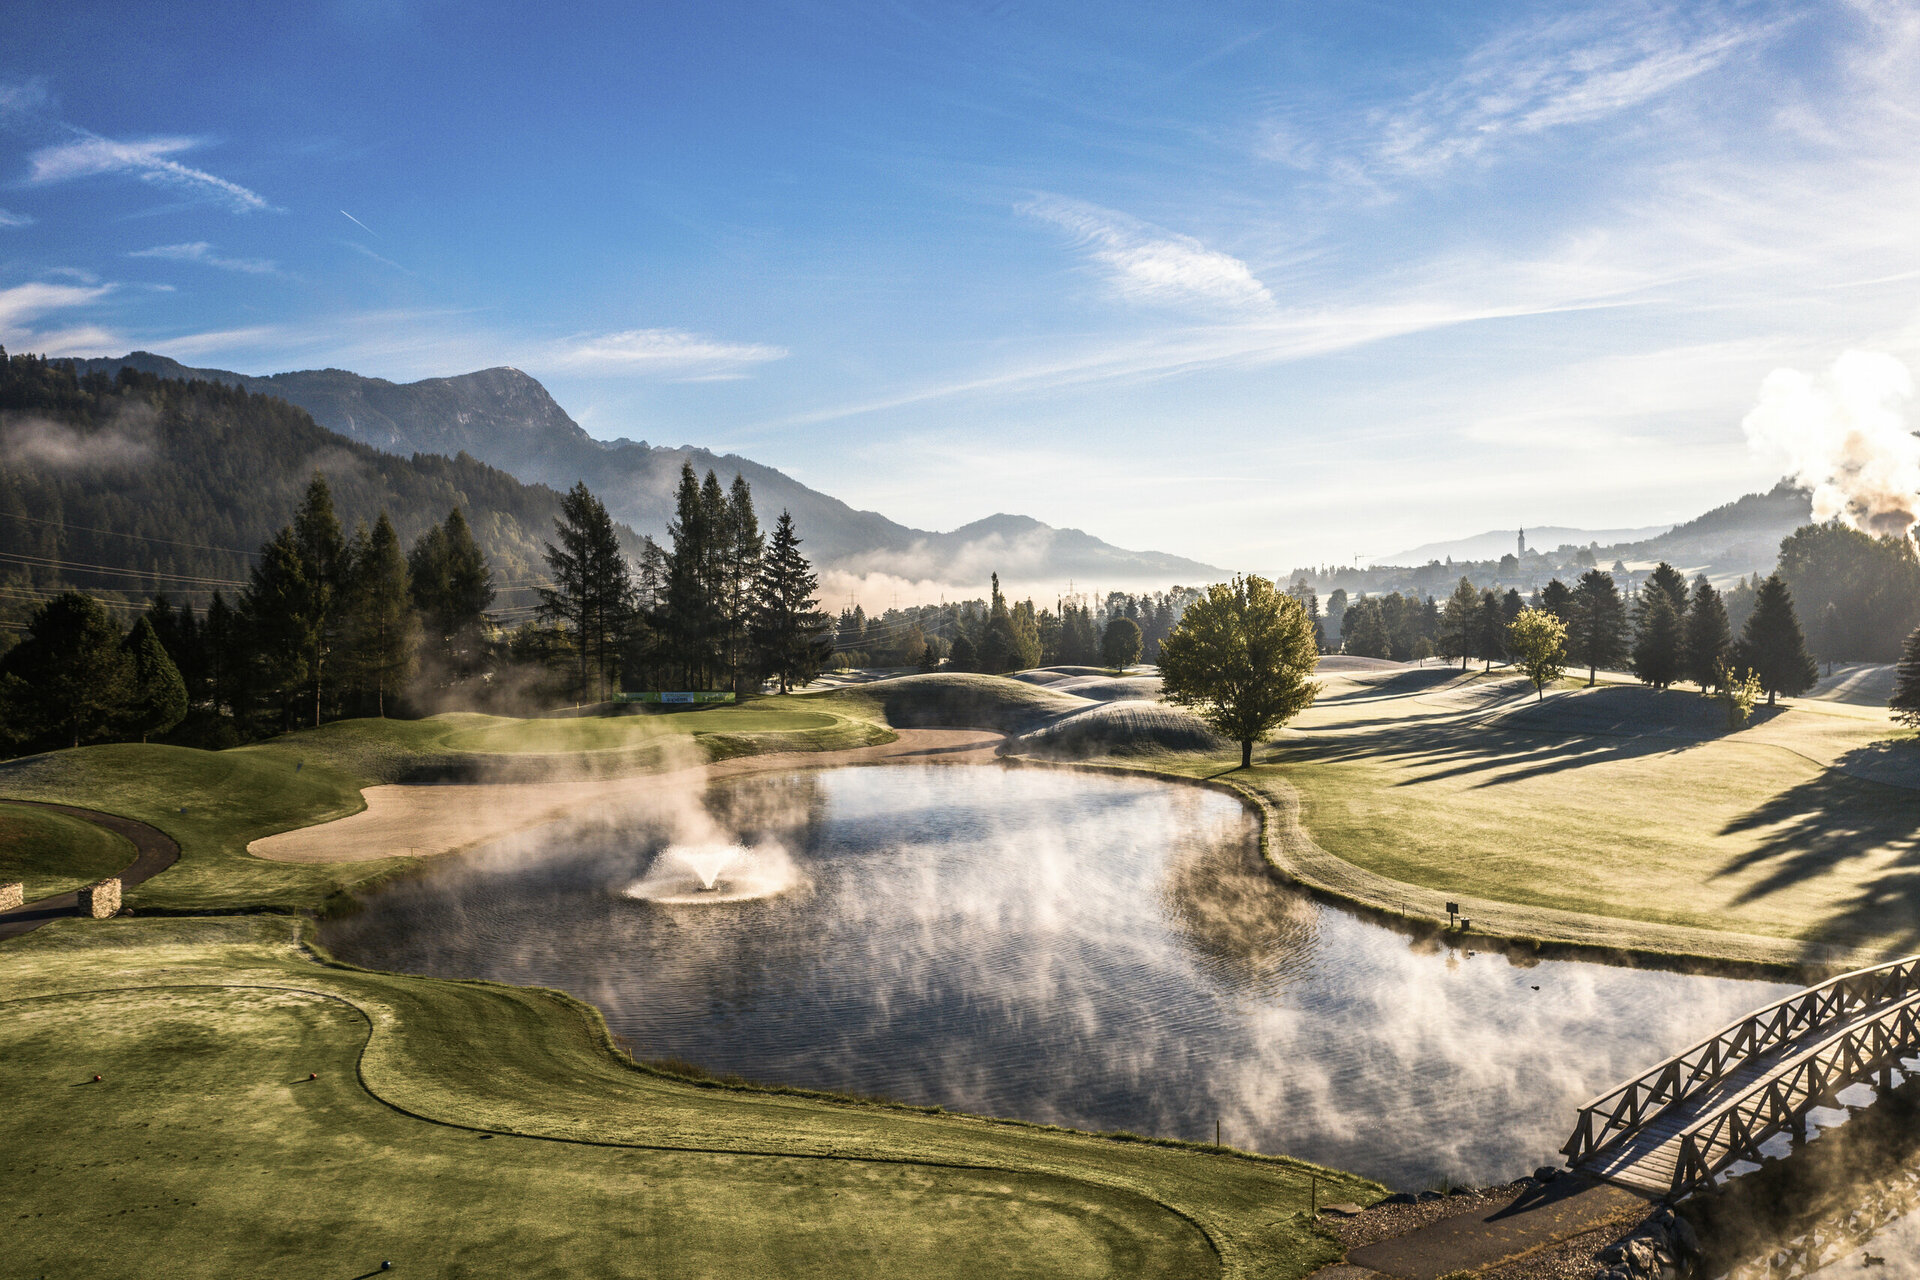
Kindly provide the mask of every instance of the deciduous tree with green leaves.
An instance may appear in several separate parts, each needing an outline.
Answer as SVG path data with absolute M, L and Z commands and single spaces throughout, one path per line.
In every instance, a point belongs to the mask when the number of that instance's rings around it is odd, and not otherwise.
M 1508 648 L 1536 688 L 1537 701 L 1543 700 L 1544 685 L 1561 677 L 1566 671 L 1566 626 L 1559 618 L 1544 609 L 1525 608 L 1508 627 Z
M 1213 730 L 1241 744 L 1241 768 L 1250 766 L 1253 744 L 1309 706 L 1320 688 L 1311 678 L 1318 660 L 1312 622 L 1300 604 L 1262 577 L 1251 575 L 1213 585 L 1188 607 L 1162 645 L 1159 663 L 1165 694 L 1171 702 L 1194 709 Z

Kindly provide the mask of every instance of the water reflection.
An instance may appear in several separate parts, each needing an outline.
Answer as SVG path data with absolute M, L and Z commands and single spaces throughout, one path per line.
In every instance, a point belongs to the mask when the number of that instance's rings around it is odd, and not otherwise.
M 1768 984 L 1554 961 L 1519 970 L 1500 957 L 1411 945 L 1404 937 L 1276 886 L 1258 861 L 1253 823 L 1237 800 L 1196 788 L 1040 770 L 887 766 L 739 780 L 711 797 L 714 816 L 743 843 L 789 849 L 807 890 L 755 901 L 679 907 L 621 897 L 668 836 L 646 805 L 600 823 L 549 829 L 484 851 L 378 894 L 363 913 L 327 926 L 327 944 L 344 958 L 374 967 L 558 986 L 597 1004 L 642 1057 L 674 1057 L 750 1077 L 1084 1127 L 1210 1140 L 1217 1119 L 1229 1143 L 1349 1167 L 1399 1186 L 1511 1177 L 1553 1158 L 1579 1102 L 1787 989 Z

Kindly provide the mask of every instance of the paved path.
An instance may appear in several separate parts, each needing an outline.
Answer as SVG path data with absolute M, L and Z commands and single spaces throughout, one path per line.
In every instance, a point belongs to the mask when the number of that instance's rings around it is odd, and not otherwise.
M 120 835 L 132 842 L 137 852 L 136 860 L 117 874 L 124 888 L 139 884 L 171 866 L 180 857 L 180 848 L 174 840 L 150 825 L 131 819 L 75 806 L 8 799 L 7 804 L 26 805 L 84 820 Z M 0 941 L 23 935 L 52 919 L 74 915 L 78 910 L 78 891 L 70 891 L 0 912 Z
M 1488 1213 L 1468 1212 L 1444 1218 L 1406 1234 L 1349 1250 L 1346 1265 L 1350 1270 L 1318 1272 L 1320 1280 L 1356 1280 L 1373 1274 L 1399 1280 L 1432 1280 L 1458 1270 L 1476 1271 L 1514 1260 L 1543 1248 L 1618 1221 L 1622 1226 L 1645 1215 L 1651 1203 L 1647 1198 L 1617 1187 L 1568 1176 L 1528 1190 L 1506 1206 Z

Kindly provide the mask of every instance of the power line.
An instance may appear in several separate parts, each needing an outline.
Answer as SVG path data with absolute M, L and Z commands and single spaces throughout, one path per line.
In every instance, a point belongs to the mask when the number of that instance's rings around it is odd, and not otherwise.
M 250 559 L 258 556 L 257 552 L 141 535 L 86 526 L 81 526 L 8 512 L 0 512 L 1 516 L 46 526 L 156 543 L 239 555 Z

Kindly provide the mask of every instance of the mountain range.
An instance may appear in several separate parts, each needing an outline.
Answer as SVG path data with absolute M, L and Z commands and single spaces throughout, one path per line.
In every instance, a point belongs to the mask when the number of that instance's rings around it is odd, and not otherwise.
M 574 422 L 536 378 L 506 367 L 400 384 L 332 368 L 262 376 L 184 365 L 170 358 L 138 350 L 124 357 L 70 361 L 79 372 L 114 373 L 124 366 L 163 377 L 213 380 L 284 400 L 304 409 L 322 426 L 386 452 L 471 456 L 529 482 L 565 489 L 583 480 L 615 517 L 642 533 L 664 538 L 683 464 L 717 472 L 724 485 L 737 472 L 749 481 L 764 526 L 782 509 L 789 510 L 831 597 L 861 581 L 877 587 L 886 581 L 950 584 L 970 594 L 982 591 L 990 573 L 1024 585 L 1079 583 L 1118 588 L 1200 584 L 1227 576 L 1215 567 L 1173 555 L 1118 548 L 1079 530 L 1054 528 L 1028 516 L 997 514 L 945 533 L 912 528 L 872 511 L 858 510 L 751 459 L 690 446 L 662 446 L 631 440 L 599 441 Z

